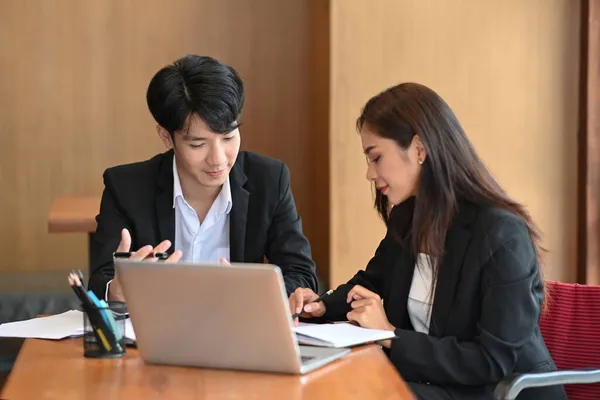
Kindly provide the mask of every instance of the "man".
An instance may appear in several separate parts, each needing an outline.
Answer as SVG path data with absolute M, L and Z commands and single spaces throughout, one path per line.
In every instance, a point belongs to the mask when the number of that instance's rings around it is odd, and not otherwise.
M 99 297 L 111 300 L 125 300 L 113 262 L 113 252 L 138 249 L 131 258 L 143 259 L 155 252 L 171 252 L 170 261 L 182 260 L 192 262 L 222 263 L 235 262 L 262 262 L 264 257 L 281 268 L 288 296 L 299 286 L 317 290 L 317 279 L 309 243 L 304 235 L 291 190 L 289 169 L 282 162 L 255 153 L 240 151 L 239 121 L 245 97 L 243 83 L 233 68 L 207 56 L 189 55 L 158 71 L 149 84 L 147 95 L 148 106 L 157 124 L 157 132 L 168 151 L 146 161 L 110 168 L 103 173 L 105 187 L 97 220 L 97 231 L 91 247 L 92 257 L 89 286 Z

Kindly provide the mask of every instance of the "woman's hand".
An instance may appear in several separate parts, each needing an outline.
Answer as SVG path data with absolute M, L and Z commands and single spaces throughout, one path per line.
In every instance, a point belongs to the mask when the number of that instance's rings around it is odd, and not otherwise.
M 346 314 L 349 321 L 358 323 L 361 327 L 373 329 L 388 330 L 395 331 L 396 328 L 390 323 L 385 313 L 380 296 L 357 284 L 348 292 L 347 301 L 352 306 L 352 310 Z M 391 347 L 391 340 L 387 340 L 380 342 L 385 347 Z

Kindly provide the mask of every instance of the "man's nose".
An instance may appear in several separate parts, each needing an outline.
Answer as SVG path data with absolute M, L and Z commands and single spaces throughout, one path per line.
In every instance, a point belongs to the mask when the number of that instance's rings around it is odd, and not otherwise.
M 206 161 L 209 165 L 214 166 L 223 166 L 226 161 L 226 157 L 225 152 L 223 148 L 220 144 L 216 143 L 210 148 Z

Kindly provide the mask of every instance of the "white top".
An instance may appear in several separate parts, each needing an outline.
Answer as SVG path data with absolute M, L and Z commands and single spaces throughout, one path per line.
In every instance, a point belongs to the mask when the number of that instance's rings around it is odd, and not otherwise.
M 173 197 L 173 207 L 175 211 L 175 237 L 174 250 L 182 250 L 182 261 L 198 263 L 219 263 L 221 257 L 225 257 L 230 262 L 230 231 L 229 214 L 232 208 L 232 200 L 230 182 L 228 177 L 201 225 L 196 211 L 188 204 L 183 195 L 180 181 L 176 167 L 176 161 L 174 156 L 173 161 L 173 176 L 174 180 Z M 112 280 L 107 283 L 104 299 L 108 300 L 108 289 Z
M 227 178 L 201 225 L 195 210 L 188 204 L 183 195 L 179 177 L 176 168 L 176 161 L 174 156 L 173 163 L 174 189 L 173 194 L 173 206 L 175 210 L 175 250 L 181 250 L 183 254 L 181 260 L 187 262 L 219 263 L 220 258 L 224 257 L 229 261 L 230 257 L 229 216 L 232 206 L 232 201 L 229 177 Z
M 433 279 L 432 272 L 432 265 L 429 257 L 425 254 L 419 252 L 411 284 L 407 306 L 409 317 L 415 331 L 428 334 L 430 324 L 434 293 L 430 293 Z

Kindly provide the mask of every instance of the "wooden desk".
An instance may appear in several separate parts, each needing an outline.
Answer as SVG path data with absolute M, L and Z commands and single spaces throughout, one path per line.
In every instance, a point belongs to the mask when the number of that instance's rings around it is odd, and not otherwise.
M 414 398 L 407 386 L 378 346 L 370 345 L 355 349 L 351 354 L 326 366 L 303 376 L 151 365 L 145 365 L 136 349 L 128 348 L 128 353 L 123 359 L 109 360 L 87 359 L 82 356 L 82 339 L 70 339 L 59 341 L 28 339 L 23 346 L 0 397 L 7 400 L 18 399 L 102 399 L 207 399 L 281 399 L 292 400 L 375 399 L 379 400 L 392 399 L 408 400 Z
M 48 232 L 53 233 L 76 233 L 83 232 L 92 233 L 96 231 L 97 225 L 95 219 L 99 211 L 100 205 L 100 196 L 62 196 L 56 198 L 51 207 L 48 218 Z

